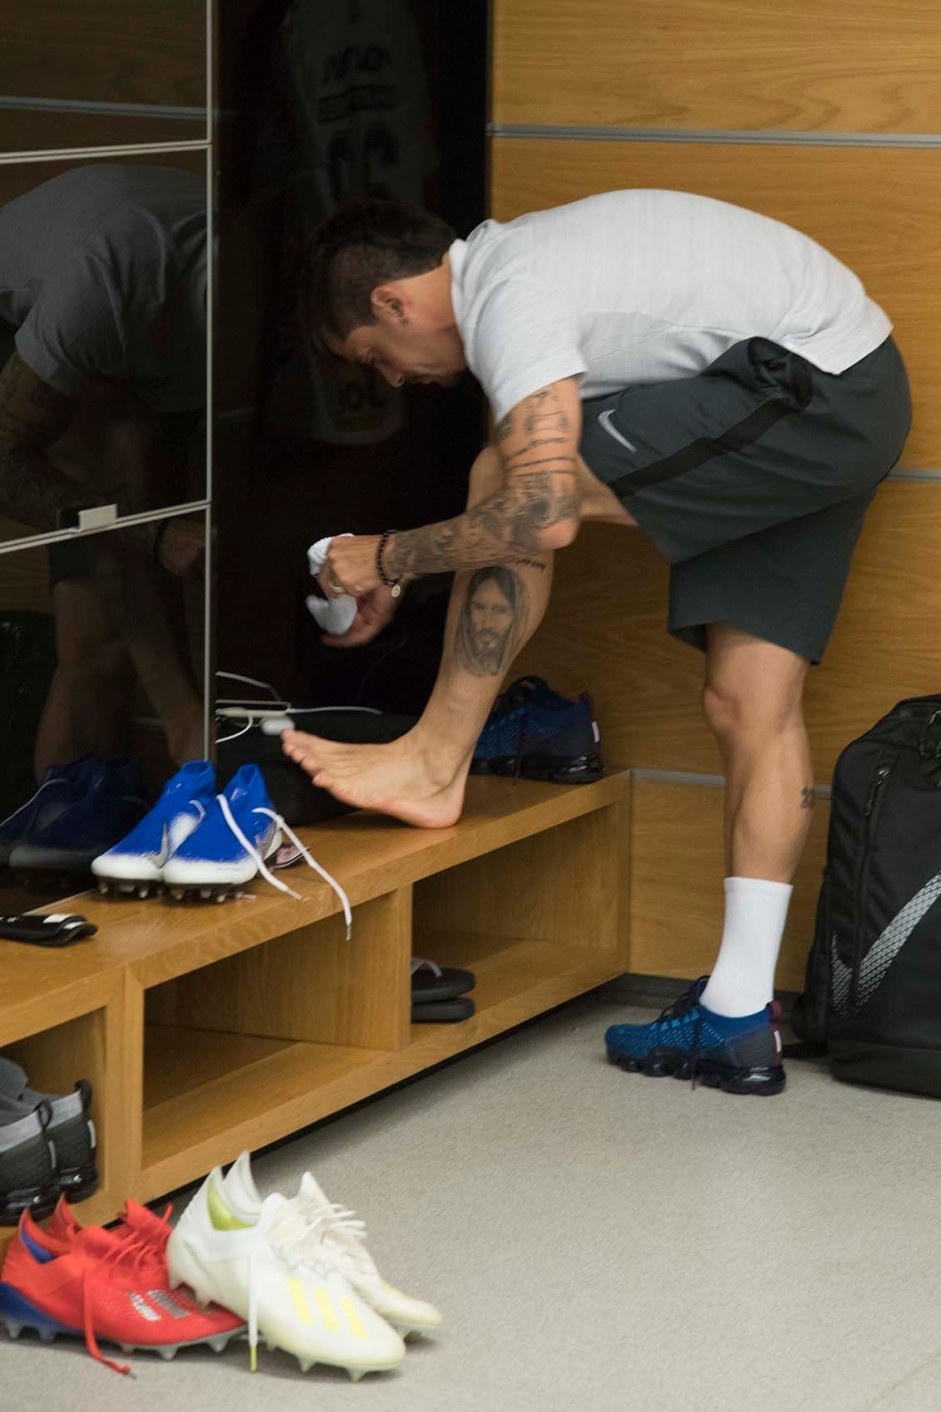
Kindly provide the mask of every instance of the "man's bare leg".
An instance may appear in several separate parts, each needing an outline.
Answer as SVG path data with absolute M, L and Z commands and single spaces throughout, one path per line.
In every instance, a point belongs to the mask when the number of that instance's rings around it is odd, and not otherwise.
M 796 654 L 726 625 L 710 626 L 704 710 L 723 757 L 726 777 L 725 839 L 728 874 L 791 883 L 809 831 L 813 805 L 813 772 L 802 708 L 803 687 L 808 664 Z
M 94 541 L 94 563 L 85 582 L 92 589 L 76 591 L 70 601 L 73 633 L 99 638 L 110 625 L 115 653 L 126 652 L 164 727 L 170 759 L 179 764 L 203 755 L 203 711 L 201 698 L 182 657 L 169 622 L 167 603 L 161 588 L 161 570 L 154 561 L 147 530 L 134 528 L 104 534 Z M 44 453 L 53 466 L 100 496 L 112 496 L 131 511 L 154 504 L 154 486 L 173 471 L 161 458 L 155 417 L 125 392 L 101 387 L 91 402 L 82 406 L 65 435 Z M 79 697 L 90 697 L 96 686 L 88 660 L 88 680 L 80 681 L 84 667 L 81 657 L 74 658 L 72 685 Z
M 549 600 L 553 553 L 540 553 L 529 566 L 501 567 L 492 578 L 490 570 L 457 574 L 450 601 L 442 661 L 434 691 L 419 722 L 405 737 L 386 745 L 345 745 L 294 731 L 283 733 L 284 752 L 310 774 L 313 781 L 354 807 L 373 808 L 421 827 L 446 827 L 459 819 L 474 747 L 511 662 L 542 620 Z M 498 454 L 488 447 L 477 459 L 471 473 L 468 505 L 474 505 L 498 488 L 503 478 Z
M 814 800 L 812 766 L 801 701 L 808 662 L 796 654 L 725 624 L 714 624 L 709 631 L 704 711 L 721 749 L 726 773 L 726 850 L 725 921 L 719 955 L 702 998 L 704 1005 L 722 1015 L 734 1017 L 758 1013 L 772 997 L 774 974 L 790 898 L 790 885 L 809 831 Z
M 56 630 L 57 664 L 37 734 L 35 750 L 35 772 L 39 779 L 50 765 L 69 763 L 88 751 L 111 756 L 126 749 L 128 703 L 132 677 L 130 661 L 124 646 L 116 637 L 89 576 L 62 579 L 53 589 Z

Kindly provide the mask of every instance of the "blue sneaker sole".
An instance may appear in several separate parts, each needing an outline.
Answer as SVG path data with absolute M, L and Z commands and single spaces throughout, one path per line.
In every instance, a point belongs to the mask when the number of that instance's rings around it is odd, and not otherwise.
M 786 1085 L 786 1075 L 782 1066 L 746 1069 L 721 1064 L 708 1060 L 700 1060 L 696 1069 L 696 1083 L 732 1094 L 741 1095 L 773 1096 L 782 1092 Z M 639 1073 L 647 1077 L 672 1077 L 689 1082 L 692 1078 L 691 1067 L 688 1057 L 680 1053 L 673 1056 L 662 1053 L 639 1059 L 621 1054 L 609 1048 L 607 1054 L 609 1061 L 626 1072 Z

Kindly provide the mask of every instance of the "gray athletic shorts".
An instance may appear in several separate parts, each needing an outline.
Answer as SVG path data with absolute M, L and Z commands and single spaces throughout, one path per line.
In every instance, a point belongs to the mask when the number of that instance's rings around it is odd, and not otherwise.
M 905 368 L 892 338 L 841 375 L 830 375 L 767 339 L 755 338 L 734 345 L 697 377 L 643 386 L 584 402 L 581 453 L 591 471 L 613 490 L 648 538 L 671 563 L 669 631 L 703 650 L 708 623 L 727 623 L 819 663 L 833 627 L 864 515 L 877 487 L 897 461 L 910 427 L 911 405 Z

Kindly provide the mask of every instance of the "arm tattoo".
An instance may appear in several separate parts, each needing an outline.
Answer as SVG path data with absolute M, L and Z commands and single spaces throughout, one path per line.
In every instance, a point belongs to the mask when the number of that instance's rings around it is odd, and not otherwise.
M 494 564 L 523 564 L 539 557 L 541 532 L 558 524 L 579 518 L 574 473 L 527 472 L 514 477 L 506 486 L 452 520 L 395 535 L 386 556 L 396 576 L 408 576 Z
M 412 577 L 445 570 L 474 569 L 483 565 L 513 564 L 533 568 L 546 567 L 538 554 L 545 549 L 544 532 L 564 523 L 579 524 L 580 504 L 574 432 L 563 401 L 554 385 L 528 396 L 496 425 L 495 434 L 506 477 L 502 488 L 452 520 L 395 535 L 387 551 L 387 562 L 397 576 Z
M 519 575 L 501 565 L 480 569 L 472 575 L 468 584 L 456 629 L 455 652 L 457 662 L 475 677 L 502 677 L 516 652 L 529 616 L 528 596 L 525 585 Z
M 40 452 L 32 448 L 6 449 L 0 443 L 0 514 L 39 531 L 53 530 L 58 527 L 60 510 L 80 504 L 90 506 L 98 502 L 100 498 L 53 466 Z
M 801 809 L 813 809 L 815 806 L 815 796 L 813 787 L 804 787 L 801 791 L 802 796 Z

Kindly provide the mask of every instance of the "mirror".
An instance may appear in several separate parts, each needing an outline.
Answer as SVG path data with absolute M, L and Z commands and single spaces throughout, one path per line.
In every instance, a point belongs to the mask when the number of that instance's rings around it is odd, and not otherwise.
M 203 140 L 207 137 L 206 0 L 132 0 L 84 0 L 78 5 L 55 0 L 34 0 L 26 6 L 8 2 L 2 5 L 3 59 L 0 81 L 0 154 Z
M 207 219 L 205 153 L 194 152 L 111 162 L 0 164 L 0 541 L 51 532 L 72 525 L 81 509 L 113 505 L 120 516 L 148 512 L 205 499 Z
M 147 810 L 181 762 L 204 755 L 205 512 L 65 540 L 43 547 L 0 552 L 0 907 L 5 913 L 21 912 L 81 891 L 91 885 L 90 860 L 126 835 Z

